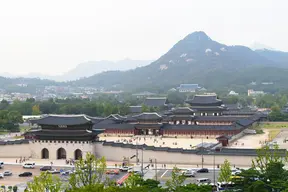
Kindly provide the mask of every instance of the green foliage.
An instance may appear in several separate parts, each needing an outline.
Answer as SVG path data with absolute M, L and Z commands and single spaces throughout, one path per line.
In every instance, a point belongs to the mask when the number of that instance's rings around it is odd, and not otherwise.
M 223 164 L 222 164 L 220 168 L 220 172 L 218 180 L 220 182 L 228 182 L 232 179 L 229 178 L 231 178 L 231 174 L 232 174 L 230 162 L 226 159 L 225 160 Z
M 103 179 L 105 174 L 106 166 L 106 161 L 104 157 L 103 157 L 99 159 L 90 153 L 87 153 L 85 159 L 81 159 L 75 163 L 75 173 L 71 174 L 69 180 L 69 186 L 73 189 L 81 188 L 83 186 L 93 186 L 95 185 L 104 187 L 104 185 L 108 183 L 108 178 Z
M 168 191 L 172 191 L 172 192 L 176 191 L 179 187 L 181 187 L 186 179 L 186 177 L 182 174 L 180 169 L 176 167 L 174 167 L 172 171 L 172 174 L 171 179 L 166 182 L 166 184 Z
M 18 191 L 18 187 L 17 186 L 13 186 L 13 192 L 17 192 Z
M 61 192 L 62 190 L 62 184 L 59 177 L 53 175 L 48 172 L 41 172 L 40 176 L 35 176 L 33 180 L 33 182 L 28 182 L 27 185 L 28 186 L 27 188 L 28 192 L 36 192 L 45 191 L 47 190 L 51 192 Z

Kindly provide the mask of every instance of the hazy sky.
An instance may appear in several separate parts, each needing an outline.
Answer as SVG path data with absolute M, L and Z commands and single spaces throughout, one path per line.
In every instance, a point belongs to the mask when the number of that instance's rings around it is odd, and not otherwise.
M 39 72 L 49 74 L 55 74 L 65 72 L 82 62 L 94 60 L 118 60 L 128 57 L 134 59 L 157 59 L 177 42 L 191 32 L 203 30 L 214 40 L 230 45 L 235 44 L 250 45 L 255 41 L 280 50 L 288 51 L 288 27 L 287 22 L 288 14 L 287 10 L 288 4 L 287 0 L 209 0 L 96 0 L 91 1 L 55 0 L 43 1 L 39 0 L 9 0 L 0 2 L 0 73 L 7 72 L 18 74 L 33 72 Z

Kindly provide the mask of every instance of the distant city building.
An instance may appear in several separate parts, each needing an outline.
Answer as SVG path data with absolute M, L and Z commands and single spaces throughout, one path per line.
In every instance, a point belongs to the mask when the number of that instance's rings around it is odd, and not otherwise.
M 248 92 L 248 96 L 258 96 L 266 94 L 262 91 L 254 91 L 253 89 L 249 89 Z
M 236 92 L 232 90 L 232 91 L 229 92 L 228 95 L 233 96 L 238 96 L 240 94 Z
M 196 92 L 200 87 L 199 88 L 198 84 L 180 84 L 180 86 L 178 88 L 179 92 Z
M 273 85 L 275 83 L 271 82 L 263 82 L 260 84 L 265 85 Z

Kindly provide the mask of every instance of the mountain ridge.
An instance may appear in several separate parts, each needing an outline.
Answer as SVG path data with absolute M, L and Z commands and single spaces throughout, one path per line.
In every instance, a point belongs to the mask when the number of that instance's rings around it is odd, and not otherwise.
M 96 75 L 76 81 L 75 83 L 81 85 L 88 84 L 91 86 L 100 86 L 112 88 L 126 89 L 136 88 L 134 89 L 151 87 L 172 87 L 181 83 L 198 83 L 203 85 L 209 87 L 209 76 L 214 76 L 219 79 L 217 73 L 219 74 L 236 73 L 243 72 L 249 69 L 263 67 L 282 67 L 284 65 L 268 59 L 263 55 L 261 55 L 247 47 L 239 45 L 231 46 L 226 45 L 213 40 L 205 33 L 197 31 L 188 35 L 178 42 L 167 52 L 149 65 L 132 70 L 121 72 L 112 71 Z M 284 66 L 288 68 L 288 64 Z
M 236 92 L 240 86 L 244 91 L 252 81 L 259 82 L 265 81 L 268 82 L 275 82 L 275 88 L 270 88 L 272 91 L 279 88 L 288 88 L 286 84 L 288 80 L 287 74 L 288 72 L 288 53 L 279 51 L 269 50 L 253 50 L 248 47 L 239 45 L 229 46 L 218 42 L 209 37 L 205 32 L 199 31 L 189 34 L 173 46 L 163 55 L 148 65 L 141 66 L 133 69 L 123 71 L 117 70 L 108 70 L 101 73 L 69 82 L 68 83 L 79 86 L 103 87 L 107 89 L 128 91 L 147 90 L 155 90 L 166 91 L 173 87 L 177 87 L 182 83 L 196 83 L 206 88 L 215 89 L 228 89 L 235 88 Z

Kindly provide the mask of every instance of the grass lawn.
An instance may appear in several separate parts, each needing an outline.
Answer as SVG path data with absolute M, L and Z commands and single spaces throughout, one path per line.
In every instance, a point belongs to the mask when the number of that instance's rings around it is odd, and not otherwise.
M 288 128 L 288 122 L 283 122 L 275 123 L 271 122 L 273 123 L 266 122 L 268 123 L 264 123 L 260 125 L 261 128 L 270 129 L 270 128 L 274 129 L 277 128 L 281 129 L 284 128 Z
M 278 135 L 281 130 L 282 129 L 270 129 L 269 131 L 268 129 L 269 133 L 268 138 L 269 136 L 269 141 L 271 141 Z

